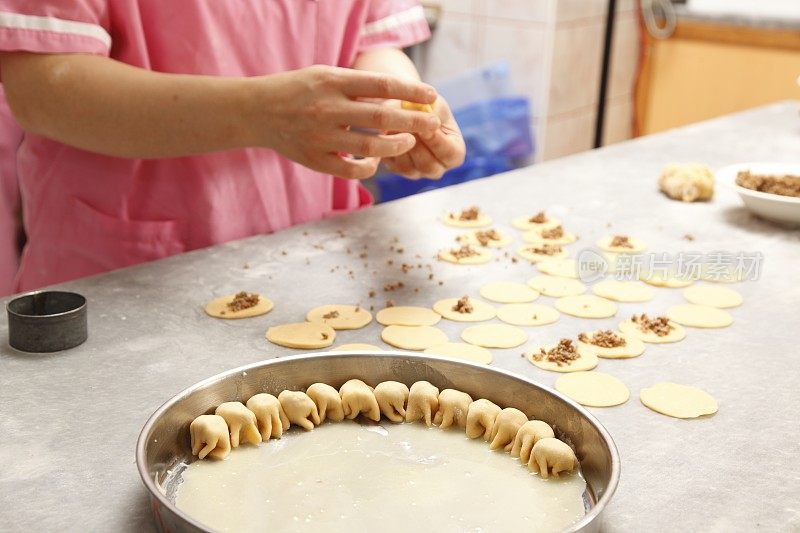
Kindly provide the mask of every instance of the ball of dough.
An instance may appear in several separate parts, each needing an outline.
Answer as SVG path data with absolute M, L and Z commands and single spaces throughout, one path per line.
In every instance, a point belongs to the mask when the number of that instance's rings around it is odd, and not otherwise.
M 526 464 L 529 462 L 533 446 L 540 440 L 544 438 L 552 438 L 555 436 L 551 426 L 543 421 L 537 420 L 530 420 L 521 426 L 515 437 L 511 452 L 512 457 L 518 457 L 521 463 Z
M 229 455 L 231 448 L 229 432 L 226 422 L 221 416 L 215 415 L 201 415 L 194 419 L 190 426 L 190 430 L 192 453 L 202 459 L 208 456 L 215 459 L 224 459 Z
M 289 422 L 300 426 L 307 430 L 311 430 L 320 423 L 319 416 L 316 405 L 310 397 L 305 392 L 284 390 L 279 394 L 278 398 Z
M 519 430 L 528 420 L 527 416 L 521 411 L 515 408 L 504 408 L 497 416 L 494 423 L 490 437 L 491 440 L 490 449 L 495 450 L 502 448 L 507 451 L 511 451 L 515 437 Z
M 312 400 L 317 407 L 320 424 L 326 420 L 326 418 L 336 422 L 342 421 L 344 417 L 342 401 L 338 391 L 333 387 L 324 383 L 315 383 L 308 387 L 306 393 Z
M 670 164 L 665 167 L 658 179 L 659 189 L 670 198 L 685 202 L 704 201 L 712 198 L 714 190 L 714 175 L 708 166 L 700 164 Z
M 406 414 L 405 406 L 409 395 L 409 389 L 405 384 L 395 381 L 386 381 L 378 384 L 373 391 L 379 406 L 380 412 L 390 420 L 395 423 L 400 423 L 404 421 Z
M 370 387 L 365 383 L 358 379 L 351 379 L 342 385 L 339 392 L 345 417 L 351 420 L 355 418 L 362 413 L 368 418 L 376 422 L 380 420 L 380 409 L 375 395 Z
M 267 442 L 271 437 L 278 438 L 282 437 L 283 432 L 289 429 L 290 423 L 283 410 L 279 401 L 275 396 L 265 393 L 261 393 L 253 396 L 247 401 L 246 406 L 256 417 L 258 428 L 261 434 L 262 441 Z
M 427 427 L 431 427 L 433 419 L 439 408 L 439 389 L 426 381 L 418 381 L 413 384 L 410 389 L 408 399 L 408 404 L 405 419 L 406 422 L 413 422 L 419 420 L 423 420 Z
M 446 429 L 454 425 L 465 429 L 469 407 L 473 400 L 470 395 L 464 392 L 453 389 L 443 389 L 439 395 L 439 407 L 433 422 L 442 429 Z
M 225 421 L 229 428 L 231 443 L 232 448 L 238 447 L 241 440 L 245 442 L 258 445 L 262 440 L 261 435 L 257 425 L 256 415 L 240 402 L 225 402 L 217 407 L 215 414 L 221 416 Z
M 480 399 L 471 403 L 468 410 L 466 425 L 466 433 L 467 437 L 473 439 L 481 437 L 488 441 L 490 439 L 496 418 L 502 409 L 492 402 L 486 399 Z
M 528 465 L 531 470 L 538 470 L 540 477 L 547 478 L 551 475 L 557 478 L 561 472 L 571 472 L 579 465 L 578 461 L 572 449 L 565 443 L 555 438 L 541 438 L 533 447 Z

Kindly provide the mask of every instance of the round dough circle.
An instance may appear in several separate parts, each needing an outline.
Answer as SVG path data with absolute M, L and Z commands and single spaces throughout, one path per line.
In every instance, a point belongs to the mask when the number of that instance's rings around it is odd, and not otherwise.
M 699 276 L 701 280 L 714 283 L 735 283 L 745 280 L 745 272 L 731 264 L 703 263 Z
M 333 351 L 383 351 L 383 349 L 377 346 L 371 344 L 363 343 L 351 343 L 349 344 L 343 344 L 330 349 Z
M 484 302 L 470 298 L 469 300 L 473 310 L 471 313 L 461 313 L 452 309 L 459 302 L 459 298 L 450 298 L 437 301 L 433 306 L 434 311 L 446 319 L 459 322 L 475 322 L 489 320 L 496 316 L 496 311 L 494 307 Z
M 476 229 L 463 234 L 457 237 L 457 241 L 461 244 L 470 244 L 474 246 L 483 246 L 476 235 L 479 232 L 490 230 L 486 230 Z M 488 240 L 485 246 L 491 248 L 501 248 L 506 246 L 512 242 L 512 237 L 508 234 L 499 230 L 495 230 L 500 237 L 500 240 Z
M 667 382 L 654 385 L 649 388 L 645 388 L 640 391 L 640 400 L 644 405 L 652 410 L 665 415 L 677 418 L 692 418 L 717 413 L 718 405 L 716 401 L 711 395 L 699 388 Z
M 473 255 L 465 257 L 458 257 L 453 253 L 458 251 L 458 248 L 449 248 L 440 250 L 438 254 L 438 258 L 451 263 L 465 265 L 474 265 L 488 263 L 493 257 L 492 253 L 485 248 L 471 246 L 471 249 L 475 251 L 477 255 Z
M 307 313 L 306 320 L 310 322 L 319 322 L 327 324 L 336 330 L 350 330 L 363 328 L 372 321 L 372 316 L 370 312 L 358 306 L 341 304 L 330 304 L 316 307 L 311 310 Z M 337 312 L 338 316 L 334 318 L 325 318 L 324 316 L 332 312 Z
M 691 304 L 680 304 L 669 307 L 665 314 L 671 320 L 685 326 L 700 328 L 717 328 L 726 327 L 732 324 L 733 318 L 728 312 L 714 307 Z
M 478 228 L 491 225 L 492 221 L 491 217 L 479 211 L 477 218 L 473 220 L 459 220 L 460 212 L 449 212 L 442 217 L 441 220 L 444 224 L 452 227 L 465 228 Z
M 684 289 L 683 294 L 684 298 L 689 302 L 694 304 L 720 308 L 729 308 L 741 305 L 743 300 L 741 294 L 734 290 L 728 288 L 708 285 L 700 285 Z
M 578 238 L 575 234 L 565 231 L 561 237 L 553 238 L 544 238 L 541 234 L 545 231 L 553 228 L 541 228 L 527 231 L 522 234 L 522 241 L 526 243 L 535 244 L 557 244 L 562 245 L 574 243 Z
M 619 379 L 609 374 L 595 371 L 580 371 L 562 375 L 555 381 L 555 389 L 582 405 L 592 407 L 609 407 L 623 404 L 629 399 L 630 393 L 625 384 Z
M 210 316 L 223 319 L 238 319 L 259 316 L 270 312 L 274 306 L 273 302 L 260 294 L 258 302 L 255 306 L 237 311 L 231 311 L 226 305 L 234 300 L 235 294 L 230 295 L 217 298 L 209 302 L 205 307 L 205 312 Z
M 577 295 L 575 296 L 568 296 L 560 298 L 555 301 L 555 307 L 563 313 L 573 316 L 583 318 L 607 318 L 615 315 L 617 311 L 617 307 L 615 303 L 600 297 L 592 295 Z
M 658 272 L 649 272 L 642 271 L 639 276 L 639 279 L 644 282 L 657 287 L 676 288 L 688 287 L 695 282 L 691 279 L 686 279 L 677 277 L 673 274 Z
M 592 292 L 598 296 L 611 300 L 622 302 L 645 302 L 653 299 L 655 295 L 653 289 L 642 283 L 637 281 L 604 280 L 596 284 L 592 287 Z
M 561 221 L 554 217 L 549 217 L 545 215 L 546 221 L 541 223 L 532 222 L 529 220 L 537 214 L 532 215 L 520 216 L 512 220 L 512 226 L 518 229 L 523 230 L 544 229 L 548 229 L 560 225 Z
M 521 258 L 526 259 L 532 263 L 537 263 L 540 261 L 545 261 L 549 259 L 560 259 L 568 256 L 567 251 L 563 248 L 559 251 L 551 255 L 543 254 L 538 254 L 532 251 L 538 245 L 534 244 L 527 244 L 518 248 L 517 249 L 517 253 Z
M 540 368 L 546 370 L 565 373 L 591 370 L 598 365 L 598 358 L 596 354 L 593 350 L 578 344 L 577 349 L 579 357 L 568 364 L 562 364 L 560 367 L 557 363 L 548 361 L 544 359 L 537 361 L 533 358 L 534 354 L 539 353 L 542 348 L 547 352 L 557 345 L 549 345 L 538 347 L 526 354 L 528 361 Z
M 526 332 L 517 327 L 506 324 L 486 324 L 467 327 L 461 334 L 461 338 L 466 342 L 471 344 L 488 348 L 511 348 L 519 346 L 523 344 L 528 340 L 528 336 Z
M 560 297 L 578 295 L 586 292 L 586 287 L 579 279 L 574 279 L 543 274 L 530 279 L 527 283 L 530 287 L 549 297 Z
M 539 296 L 539 292 L 524 284 L 514 282 L 500 281 L 486 284 L 481 287 L 479 291 L 480 295 L 485 299 L 499 303 L 525 303 L 535 301 Z
M 412 326 L 390 325 L 383 329 L 381 336 L 382 340 L 390 345 L 401 349 L 419 351 L 448 342 L 448 338 L 446 334 L 438 328 L 430 326 Z
M 659 336 L 650 331 L 642 331 L 637 324 L 632 321 L 632 319 L 628 319 L 619 324 L 619 329 L 624 333 L 635 337 L 647 343 L 660 344 L 677 342 L 685 338 L 686 334 L 685 329 L 679 324 L 670 320 L 669 323 L 673 328 L 666 336 Z
M 490 351 L 482 347 L 460 342 L 448 342 L 431 347 L 424 350 L 424 354 L 438 355 L 451 358 L 462 359 L 479 363 L 488 364 L 492 362 L 492 355 Z
M 645 351 L 645 347 L 644 342 L 633 334 L 621 332 L 614 332 L 626 339 L 626 344 L 618 347 L 605 347 L 599 346 L 589 343 L 584 343 L 578 340 L 578 345 L 586 347 L 593 350 L 599 357 L 610 359 L 621 359 L 637 357 Z M 583 332 L 591 339 L 594 334 L 601 330 Z
M 406 326 L 431 326 L 437 324 L 441 319 L 441 315 L 428 308 L 412 306 L 395 306 L 384 308 L 377 312 L 376 319 L 379 323 L 385 326 L 395 325 Z
M 291 348 L 306 349 L 315 349 L 327 347 L 332 345 L 336 337 L 336 333 L 334 329 L 327 324 L 306 322 L 279 325 L 270 327 L 266 333 L 266 339 L 277 345 Z
M 596 242 L 597 246 L 604 251 L 629 254 L 638 253 L 648 249 L 645 243 L 636 237 L 628 236 L 628 241 L 632 246 L 631 248 L 616 246 L 612 246 L 611 243 L 614 239 L 614 235 L 608 235 Z
M 536 268 L 541 272 L 552 276 L 577 279 L 579 278 L 579 274 L 577 261 L 574 259 L 548 259 L 536 263 Z
M 545 305 L 533 303 L 520 303 L 518 304 L 508 304 L 501 307 L 497 310 L 497 318 L 506 323 L 517 326 L 536 326 L 548 324 L 555 322 L 559 319 L 560 313 L 555 309 Z

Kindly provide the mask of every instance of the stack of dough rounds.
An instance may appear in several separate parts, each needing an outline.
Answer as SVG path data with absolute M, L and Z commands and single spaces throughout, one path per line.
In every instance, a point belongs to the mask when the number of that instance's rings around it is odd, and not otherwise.
M 487 348 L 511 348 L 519 346 L 525 343 L 528 339 L 528 335 L 524 331 L 517 327 L 506 324 L 487 324 L 469 327 L 464 330 L 461 335 L 462 339 L 468 343 Z
M 555 307 L 563 313 L 577 317 L 584 318 L 607 318 L 615 315 L 617 311 L 617 305 L 610 301 L 593 295 L 578 295 L 574 296 L 568 296 L 560 298 L 555 301 Z
M 526 354 L 527 359 L 534 365 L 542 369 L 552 371 L 565 373 L 592 370 L 598 363 L 598 358 L 595 351 L 584 346 L 576 343 L 577 350 L 579 357 L 571 362 L 563 363 L 560 367 L 557 363 L 549 361 L 545 358 L 539 361 L 534 360 L 534 356 L 539 353 L 541 349 L 549 351 L 557 345 L 549 345 L 538 347 Z
M 376 313 L 376 320 L 381 324 L 387 326 L 393 325 L 408 326 L 432 326 L 438 323 L 441 319 L 441 315 L 428 308 L 412 306 L 396 306 L 384 308 Z
M 586 287 L 580 280 L 564 277 L 559 277 L 551 275 L 543 274 L 530 279 L 527 283 L 529 286 L 542 294 L 551 297 L 557 297 L 572 296 L 582 294 L 586 291 Z
M 536 268 L 544 274 L 558 277 L 578 279 L 579 277 L 579 270 L 577 261 L 575 259 L 563 258 L 558 259 L 547 259 L 536 263 Z
M 383 351 L 383 349 L 377 346 L 371 344 L 363 343 L 352 343 L 340 345 L 331 349 L 331 351 Z
M 663 382 L 649 388 L 645 388 L 640 391 L 640 400 L 647 407 L 656 412 L 676 418 L 693 418 L 716 413 L 718 409 L 717 401 L 706 392 L 698 388 L 667 382 Z
M 567 257 L 568 253 L 563 247 L 560 251 L 552 254 L 547 254 L 537 253 L 533 251 L 536 248 L 544 245 L 529 244 L 520 247 L 517 250 L 518 255 L 527 260 L 534 263 L 551 259 L 558 259 Z
M 323 305 L 311 310 L 307 313 L 306 320 L 310 322 L 318 322 L 326 324 L 337 330 L 349 330 L 362 328 L 369 324 L 372 320 L 372 316 L 370 312 L 358 306 L 337 304 Z M 325 318 L 325 316 L 334 313 L 338 313 L 336 317 Z
M 659 336 L 653 332 L 649 331 L 643 331 L 632 319 L 628 319 L 619 324 L 619 329 L 624 333 L 635 337 L 647 343 L 657 344 L 678 342 L 684 339 L 686 335 L 685 329 L 681 325 L 670 320 L 668 323 L 672 328 L 666 336 Z
M 486 230 L 476 229 L 463 234 L 457 237 L 457 242 L 464 244 L 469 244 L 475 246 L 483 246 L 494 248 L 500 248 L 506 246 L 512 242 L 512 237 L 506 233 L 499 230 L 494 230 L 500 238 L 499 240 L 488 240 L 485 245 L 483 245 L 476 235 L 480 232 L 492 231 L 490 230 Z
M 303 322 L 272 326 L 266 331 L 266 338 L 271 342 L 278 345 L 290 348 L 305 349 L 315 349 L 328 347 L 332 345 L 336 337 L 336 332 L 331 326 L 322 323 Z
M 693 284 L 694 281 L 691 279 L 678 277 L 672 273 L 652 272 L 646 272 L 642 271 L 639 276 L 640 280 L 657 287 L 678 288 L 687 287 Z
M 546 220 L 540 223 L 536 222 L 531 222 L 531 220 L 536 214 L 533 215 L 521 216 L 512 220 L 512 226 L 518 229 L 523 230 L 548 229 L 560 225 L 561 221 L 554 217 L 549 217 L 545 215 Z
M 683 291 L 683 295 L 686 300 L 693 304 L 702 305 L 719 308 L 729 308 L 741 305 L 742 301 L 742 296 L 737 292 L 729 288 L 706 285 L 700 285 L 687 288 Z
M 557 321 L 561 314 L 554 308 L 544 305 L 532 303 L 521 303 L 519 304 L 508 304 L 499 308 L 497 312 L 497 318 L 506 323 L 518 326 L 537 326 L 549 324 Z
M 223 319 L 237 319 L 253 317 L 263 315 L 269 312 L 273 309 L 274 305 L 272 301 L 260 295 L 257 303 L 255 306 L 235 311 L 230 310 L 228 306 L 234 299 L 237 295 L 234 294 L 214 299 L 205 306 L 205 312 L 210 316 Z
M 671 320 L 685 326 L 700 328 L 719 328 L 729 326 L 733 321 L 733 317 L 726 311 L 714 307 L 691 304 L 680 304 L 668 308 L 665 315 Z
M 494 257 L 486 248 L 480 247 L 476 247 L 469 245 L 463 245 L 468 247 L 475 254 L 464 257 L 460 257 L 455 254 L 459 251 L 459 248 L 449 248 L 440 250 L 438 254 L 439 259 L 450 263 L 466 265 L 474 265 L 487 263 Z
M 609 235 L 597 241 L 597 246 L 604 251 L 626 254 L 632 254 L 642 252 L 647 249 L 647 245 L 642 241 L 635 237 L 628 236 L 628 241 L 631 247 L 613 246 L 611 244 L 615 236 Z
M 528 231 L 522 234 L 522 239 L 524 243 L 539 244 L 544 243 L 564 245 L 572 243 L 577 240 L 577 236 L 571 232 L 564 231 L 562 236 L 554 238 L 546 238 L 542 235 L 544 232 L 554 228 L 541 228 Z
M 443 331 L 435 327 L 429 326 L 413 326 L 391 325 L 383 329 L 381 336 L 382 340 L 390 345 L 401 349 L 419 351 L 448 342 L 448 337 Z
M 492 355 L 490 351 L 483 347 L 465 343 L 457 342 L 448 342 L 425 349 L 424 353 L 432 355 L 438 355 L 451 358 L 466 360 L 479 363 L 488 364 L 492 362 Z
M 460 220 L 460 212 L 450 212 L 444 215 L 441 220 L 445 225 L 462 228 L 476 228 L 485 227 L 491 225 L 492 221 L 491 217 L 479 211 L 477 218 L 472 220 Z
M 525 284 L 512 282 L 501 281 L 487 284 L 482 286 L 479 291 L 481 296 L 488 300 L 500 303 L 525 303 L 534 301 L 539 297 L 539 293 Z
M 630 393 L 628 389 L 622 381 L 612 375 L 595 371 L 578 371 L 560 376 L 555 383 L 555 389 L 582 405 L 592 407 L 609 407 L 623 404 L 629 399 Z
M 472 313 L 463 313 L 453 310 L 460 298 L 450 298 L 437 301 L 433 306 L 433 311 L 445 318 L 449 320 L 461 322 L 474 322 L 490 320 L 495 317 L 496 311 L 494 307 L 484 302 L 470 298 L 469 302 L 472 307 Z
M 605 280 L 596 284 L 592 287 L 592 291 L 597 295 L 604 298 L 621 302 L 645 302 L 653 299 L 655 295 L 653 289 L 637 281 L 627 281 Z
M 614 332 L 625 339 L 625 345 L 614 347 L 606 347 L 600 346 L 590 343 L 585 343 L 578 339 L 578 345 L 586 347 L 594 351 L 600 358 L 615 359 L 621 359 L 637 357 L 641 355 L 645 350 L 645 346 L 642 340 L 630 333 Z M 590 339 L 600 330 L 592 331 L 584 332 Z

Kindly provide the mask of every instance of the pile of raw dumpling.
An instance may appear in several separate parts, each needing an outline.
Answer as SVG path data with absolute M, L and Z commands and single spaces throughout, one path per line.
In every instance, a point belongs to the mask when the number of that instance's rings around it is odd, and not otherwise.
M 240 402 L 226 402 L 218 406 L 214 415 L 200 415 L 190 425 L 192 453 L 202 459 L 207 457 L 223 459 L 242 442 L 256 444 L 280 437 L 293 423 L 309 431 L 326 420 L 337 421 L 356 418 L 360 414 L 378 423 L 382 415 L 394 423 L 422 421 L 429 427 L 434 424 L 443 429 L 457 427 L 465 430 L 467 437 L 473 439 L 481 437 L 490 443 L 491 450 L 506 450 L 544 478 L 572 472 L 579 464 L 571 447 L 554 436 L 553 429 L 543 421 L 529 420 L 522 411 L 510 407 L 503 409 L 487 399 L 474 400 L 466 393 L 452 389 L 440 390 L 427 381 L 416 381 L 409 389 L 405 384 L 395 381 L 382 381 L 374 389 L 359 379 L 350 379 L 338 391 L 328 384 L 314 383 L 305 392 L 285 390 L 276 397 L 266 393 L 255 394 L 244 405 Z

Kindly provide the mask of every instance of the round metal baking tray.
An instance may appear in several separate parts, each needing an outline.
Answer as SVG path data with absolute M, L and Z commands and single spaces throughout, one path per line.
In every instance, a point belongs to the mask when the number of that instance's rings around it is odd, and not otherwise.
M 155 521 L 162 532 L 205 532 L 210 530 L 174 506 L 174 488 L 165 487 L 174 468 L 193 461 L 188 426 L 196 416 L 213 412 L 219 404 L 228 401 L 244 401 L 258 392 L 277 394 L 284 389 L 303 390 L 314 382 L 325 382 L 337 388 L 350 378 L 359 378 L 371 385 L 387 380 L 401 381 L 409 385 L 418 380 L 426 380 L 438 387 L 463 390 L 475 398 L 486 398 L 503 407 L 512 406 L 522 410 L 531 418 L 537 418 L 553 425 L 558 436 L 569 440 L 576 450 L 587 485 L 586 501 L 587 513 L 580 521 L 572 525 L 567 531 L 595 532 L 600 530 L 600 519 L 618 484 L 620 472 L 619 456 L 615 444 L 603 426 L 582 407 L 556 392 L 523 377 L 500 369 L 450 359 L 398 352 L 327 352 L 268 360 L 227 371 L 203 381 L 181 392 L 158 409 L 145 424 L 137 444 L 136 457 L 139 473 L 150 495 Z

